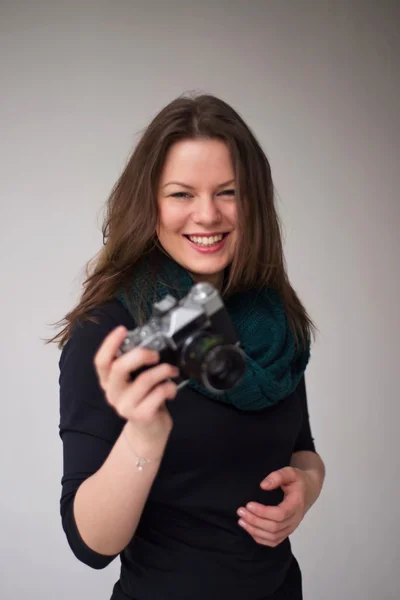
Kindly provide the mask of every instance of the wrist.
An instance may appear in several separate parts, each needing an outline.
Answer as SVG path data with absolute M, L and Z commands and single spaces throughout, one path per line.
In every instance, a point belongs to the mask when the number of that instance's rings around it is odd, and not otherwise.
M 303 471 L 306 481 L 306 511 L 308 511 L 318 498 L 320 494 L 322 487 L 321 475 L 317 469 L 307 469 Z
M 143 431 L 130 421 L 128 421 L 123 428 L 122 434 L 130 448 L 130 451 L 134 454 L 137 459 L 141 458 L 147 462 L 155 462 L 160 461 L 163 456 L 169 436 L 169 432 Z

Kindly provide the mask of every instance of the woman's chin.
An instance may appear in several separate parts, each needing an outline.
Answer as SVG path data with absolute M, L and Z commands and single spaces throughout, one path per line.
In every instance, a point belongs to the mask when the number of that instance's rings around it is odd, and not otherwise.
M 187 262 L 183 265 L 190 274 L 195 282 L 201 282 L 206 281 L 214 285 L 218 288 L 221 286 L 225 269 L 227 265 L 226 263 L 216 266 L 213 268 L 208 267 L 200 268 L 198 264 L 196 265 Z

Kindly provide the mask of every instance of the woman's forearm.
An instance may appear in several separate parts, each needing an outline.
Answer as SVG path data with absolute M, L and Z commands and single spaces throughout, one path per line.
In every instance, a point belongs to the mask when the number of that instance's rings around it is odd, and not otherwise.
M 308 503 L 308 509 L 315 503 L 321 492 L 325 477 L 325 466 L 319 455 L 314 452 L 308 451 L 300 451 L 293 453 L 291 461 L 291 466 L 307 473 L 310 484 Z
M 149 442 L 136 438 L 128 422 L 107 458 L 99 470 L 80 485 L 74 500 L 74 516 L 80 536 L 88 547 L 97 553 L 110 556 L 121 552 L 127 545 L 133 536 L 139 521 L 151 487 L 158 471 L 167 440 Z M 151 459 L 150 463 L 144 465 L 142 471 L 136 468 L 136 454 Z

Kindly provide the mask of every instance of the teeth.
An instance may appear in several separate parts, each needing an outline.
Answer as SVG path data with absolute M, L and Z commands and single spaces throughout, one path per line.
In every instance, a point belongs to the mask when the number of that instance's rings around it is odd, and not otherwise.
M 204 237 L 206 236 L 188 236 L 191 241 L 197 244 L 205 246 L 210 246 L 219 242 L 223 239 L 223 235 L 219 233 L 219 235 Z

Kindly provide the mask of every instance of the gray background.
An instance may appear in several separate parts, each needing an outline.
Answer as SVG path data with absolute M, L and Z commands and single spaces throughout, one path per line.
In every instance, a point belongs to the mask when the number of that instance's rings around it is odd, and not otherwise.
M 58 438 L 58 350 L 44 346 L 40 338 L 52 333 L 48 325 L 62 317 L 77 299 L 84 264 L 102 244 L 99 229 L 104 202 L 140 131 L 163 105 L 187 89 L 211 92 L 230 102 L 254 129 L 270 159 L 285 227 L 285 246 L 291 279 L 320 329 L 307 377 L 313 432 L 329 472 L 323 494 L 292 539 L 303 570 L 306 600 L 386 600 L 398 598 L 399 472 L 399 225 L 399 10 L 397 2 L 295 0 L 291 1 L 171 1 L 1 1 L 1 158 L 1 405 L 2 411 L 0 520 L 0 596 L 6 600 L 92 598 L 107 600 L 118 573 L 118 561 L 99 573 L 77 562 L 67 546 L 58 514 L 61 471 L 61 443 Z

